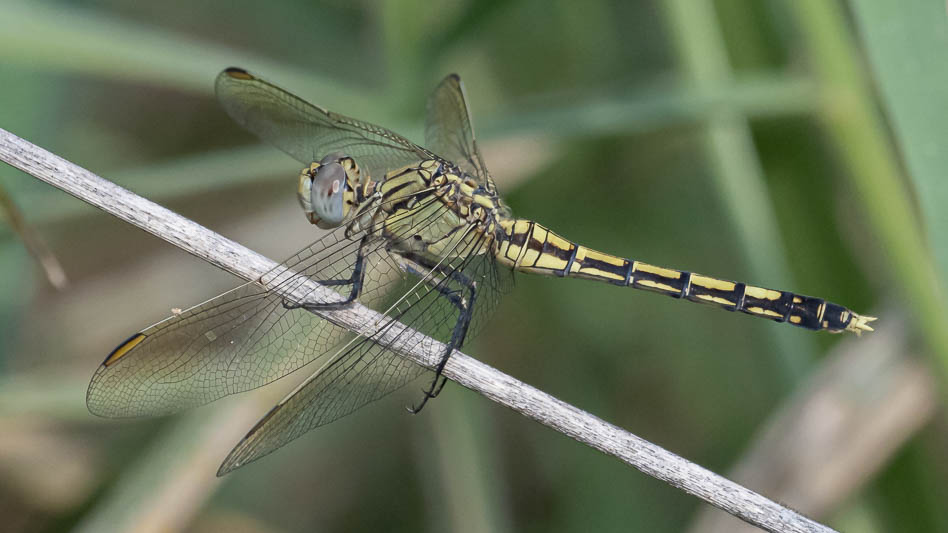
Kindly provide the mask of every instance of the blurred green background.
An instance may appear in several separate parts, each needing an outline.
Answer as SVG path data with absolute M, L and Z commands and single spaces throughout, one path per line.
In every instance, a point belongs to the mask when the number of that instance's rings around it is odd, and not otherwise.
M 625 2 L 556 0 L 251 2 L 0 1 L 0 126 L 279 261 L 315 238 L 294 200 L 298 163 L 251 137 L 228 119 L 213 99 L 213 79 L 224 66 L 242 66 L 320 105 L 397 130 L 420 142 L 425 99 L 445 73 L 458 72 L 465 82 L 484 156 L 511 208 L 591 247 L 657 264 L 823 297 L 879 317 L 880 331 L 857 339 L 812 332 L 603 284 L 522 276 L 489 325 L 464 351 L 532 385 L 829 524 L 848 531 L 948 531 L 948 436 L 939 384 L 948 382 L 948 336 L 942 286 L 948 272 L 947 168 L 948 106 L 947 26 L 944 2 L 696 0 Z M 85 384 L 103 357 L 128 334 L 239 283 L 233 277 L 7 166 L 0 164 L 0 208 L 10 224 L 0 226 L 0 524 L 3 531 L 580 531 L 735 531 L 741 523 L 695 499 L 453 384 L 418 417 L 404 413 L 422 383 L 300 439 L 277 453 L 219 480 L 213 474 L 230 447 L 300 376 L 178 416 L 155 420 L 99 420 L 84 409 Z M 69 280 L 56 291 L 29 250 L 44 243 Z

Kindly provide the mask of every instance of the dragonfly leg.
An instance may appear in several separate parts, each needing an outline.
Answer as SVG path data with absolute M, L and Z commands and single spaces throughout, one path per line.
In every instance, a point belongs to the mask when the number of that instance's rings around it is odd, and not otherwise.
M 284 299 L 283 306 L 288 309 L 303 308 L 311 311 L 328 310 L 338 309 L 347 307 L 357 299 L 361 292 L 363 286 L 365 270 L 364 268 L 365 258 L 365 251 L 369 236 L 365 236 L 360 243 L 353 269 L 350 277 L 345 279 L 313 280 L 321 285 L 326 286 L 338 286 L 351 285 L 351 289 L 348 297 L 344 300 L 339 302 L 321 303 L 294 303 Z
M 425 259 L 415 254 L 404 254 L 404 257 L 410 261 L 453 280 L 469 292 L 469 298 L 465 299 L 461 294 L 460 290 L 449 287 L 442 282 L 431 281 L 433 288 L 439 292 L 442 297 L 446 298 L 458 309 L 459 315 L 446 349 L 435 370 L 435 375 L 429 387 L 423 390 L 423 397 L 420 403 L 407 409 L 414 414 L 420 412 L 429 399 L 437 397 L 446 384 L 446 378 L 441 374 L 452 352 L 456 349 L 461 347 L 472 319 L 477 290 L 476 282 L 455 269 L 448 270 L 444 267 L 429 266 Z M 402 267 L 424 278 L 425 276 L 408 264 Z

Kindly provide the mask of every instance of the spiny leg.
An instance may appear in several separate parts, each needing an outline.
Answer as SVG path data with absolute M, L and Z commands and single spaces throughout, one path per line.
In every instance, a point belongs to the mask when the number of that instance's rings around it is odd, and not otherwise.
M 360 242 L 351 276 L 346 279 L 313 280 L 321 285 L 328 286 L 334 286 L 351 285 L 351 289 L 348 297 L 344 300 L 339 302 L 319 303 L 291 303 L 284 299 L 283 306 L 288 309 L 304 308 L 311 311 L 330 310 L 338 309 L 347 307 L 353 303 L 359 296 L 363 286 L 365 270 L 364 268 L 366 251 L 369 236 L 365 235 Z
M 436 287 L 438 291 L 458 308 L 459 312 L 458 320 L 452 333 L 451 339 L 435 370 L 435 375 L 428 389 L 423 391 L 423 397 L 420 404 L 409 409 L 414 415 L 420 412 L 429 399 L 437 397 L 446 384 L 446 379 L 443 375 L 443 370 L 452 352 L 462 346 L 473 315 L 473 308 L 476 298 L 476 282 L 457 272 L 451 272 L 450 277 L 467 288 L 470 292 L 470 299 L 466 303 L 459 292 L 442 286 Z
M 435 371 L 435 375 L 429 387 L 423 390 L 423 397 L 421 403 L 407 408 L 411 413 L 416 414 L 421 411 L 429 399 L 437 397 L 446 384 L 446 379 L 443 375 L 443 370 L 452 352 L 461 347 L 472 319 L 477 290 L 476 282 L 455 269 L 446 270 L 443 266 L 431 265 L 426 259 L 416 254 L 403 252 L 402 257 L 407 260 L 400 265 L 406 271 L 424 279 L 443 297 L 447 299 L 458 309 L 459 316 L 445 351 L 441 357 Z M 444 284 L 442 280 L 435 280 L 430 278 L 430 272 L 436 272 L 457 282 L 470 292 L 470 298 L 466 301 L 461 295 L 459 290 L 452 289 Z M 412 263 L 427 269 L 427 273 L 415 267 Z

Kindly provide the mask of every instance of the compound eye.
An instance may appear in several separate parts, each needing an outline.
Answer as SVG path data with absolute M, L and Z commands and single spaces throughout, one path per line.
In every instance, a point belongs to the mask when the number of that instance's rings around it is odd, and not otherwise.
M 323 164 L 317 170 L 311 184 L 310 198 L 313 212 L 319 220 L 316 225 L 324 229 L 329 229 L 339 226 L 345 217 L 344 200 L 344 194 L 346 186 L 346 172 L 339 163 L 332 162 L 327 164 Z

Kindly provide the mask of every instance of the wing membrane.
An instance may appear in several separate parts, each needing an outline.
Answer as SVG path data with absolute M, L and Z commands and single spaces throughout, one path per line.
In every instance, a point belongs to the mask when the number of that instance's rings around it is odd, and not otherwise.
M 317 161 L 329 153 L 340 152 L 353 157 L 378 181 L 386 171 L 433 157 L 431 153 L 394 132 L 378 126 L 333 112 L 307 102 L 281 88 L 240 69 L 231 68 L 219 73 L 215 86 L 218 99 L 229 115 L 245 128 L 305 164 Z
M 307 343 L 331 346 L 340 341 L 347 332 L 305 311 L 284 309 L 280 296 L 269 293 L 256 283 L 249 283 L 148 328 L 132 339 L 134 346 L 119 358 L 102 364 L 95 374 L 87 394 L 87 403 L 91 412 L 100 416 L 121 417 L 160 415 L 210 402 L 223 396 L 254 388 L 274 380 L 305 364 L 308 357 Z M 281 341 L 286 334 L 289 342 Z
M 482 183 L 492 192 L 496 192 L 495 186 L 484 162 L 476 142 L 463 84 L 457 74 L 451 74 L 444 79 L 430 96 L 427 103 L 427 109 L 425 133 L 425 145 L 443 158 L 456 164 L 464 171 Z
M 161 415 L 210 402 L 224 396 L 256 388 L 280 378 L 311 362 L 353 336 L 350 332 L 305 310 L 285 305 L 305 303 L 307 294 L 302 294 L 298 301 L 287 301 L 287 296 L 310 280 L 320 281 L 345 279 L 351 276 L 363 233 L 347 236 L 342 226 L 275 268 L 279 291 L 268 291 L 258 283 L 249 283 L 147 328 L 114 351 L 94 374 L 87 395 L 87 404 L 91 412 L 106 417 L 127 417 Z M 388 294 L 395 290 L 403 275 L 387 250 L 388 240 L 376 239 L 363 247 L 366 269 L 360 303 L 378 309 L 386 305 Z M 440 210 L 419 220 L 392 239 L 406 238 L 435 222 Z M 350 292 L 349 284 L 332 287 L 344 298 Z M 438 202 L 431 197 L 418 205 L 431 206 Z M 264 281 L 274 276 L 264 275 Z
M 391 352 L 381 341 L 399 322 L 438 341 L 464 338 L 460 318 L 476 299 L 466 333 L 473 336 L 512 281 L 512 270 L 498 267 L 490 253 L 491 237 L 464 223 L 428 191 L 420 191 L 417 205 L 389 216 L 386 236 L 377 227 L 349 236 L 344 225 L 287 260 L 257 283 L 246 284 L 143 330 L 111 353 L 94 375 L 86 398 L 91 412 L 105 416 L 139 416 L 169 413 L 272 382 L 325 355 L 335 355 L 258 423 L 229 455 L 219 471 L 220 475 L 271 452 L 311 429 L 326 424 L 390 393 L 423 373 L 425 369 Z M 240 69 L 228 69 L 218 76 L 216 90 L 222 105 L 237 122 L 305 164 L 336 151 L 353 156 L 370 175 L 380 179 L 387 171 L 437 156 L 391 131 L 316 107 Z M 426 138 L 438 151 L 493 191 L 494 186 L 476 146 L 460 79 L 449 75 L 429 99 Z M 359 302 L 385 315 L 372 332 L 361 336 L 298 307 L 314 301 L 304 289 L 313 280 L 347 297 L 357 262 L 361 262 L 366 269 Z M 419 263 L 410 257 L 419 238 L 438 242 L 446 251 L 433 265 L 427 256 Z
M 491 256 L 477 253 L 486 243 L 484 236 L 473 235 L 459 244 L 460 256 L 452 261 L 443 261 L 443 274 L 427 276 L 422 284 L 417 284 L 390 310 L 389 318 L 373 336 L 358 340 L 344 347 L 331 362 L 311 376 L 267 414 L 230 453 L 218 470 L 220 476 L 268 454 L 315 428 L 329 423 L 389 394 L 425 372 L 424 368 L 390 351 L 376 340 L 397 322 L 444 342 L 451 334 L 458 316 L 453 304 L 443 296 L 444 291 L 464 294 L 465 288 L 453 276 L 456 272 L 477 283 L 479 288 L 473 321 L 468 331 L 468 338 L 474 335 L 485 317 L 489 315 L 502 294 L 510 289 L 513 278 L 510 269 L 499 268 Z

